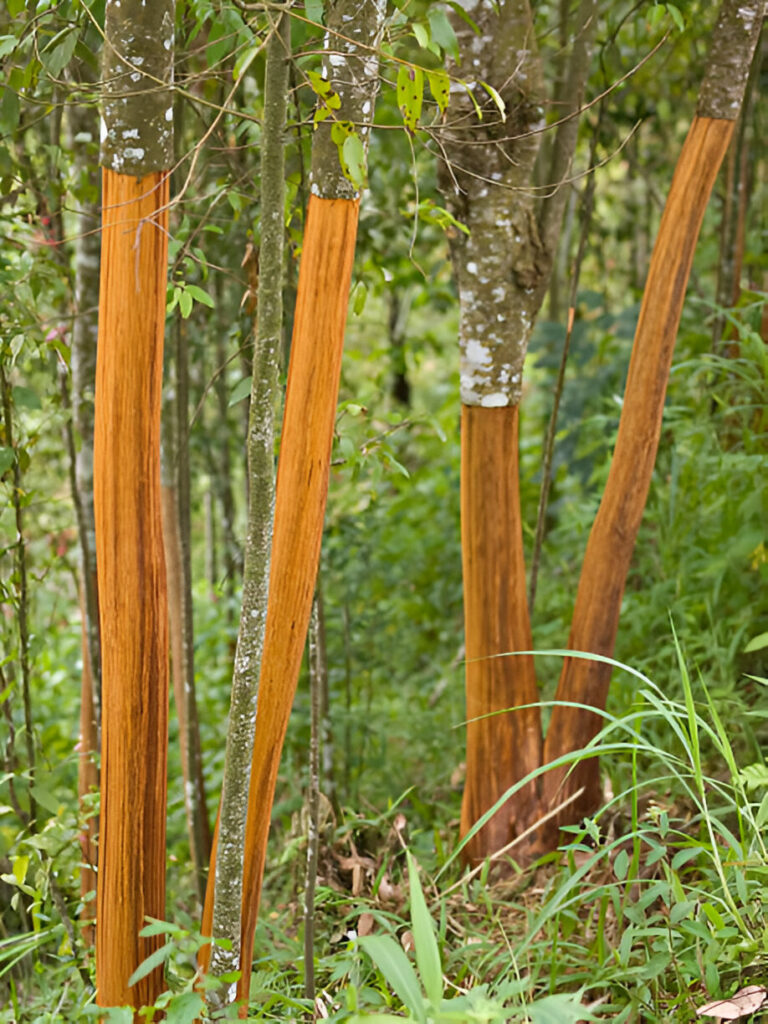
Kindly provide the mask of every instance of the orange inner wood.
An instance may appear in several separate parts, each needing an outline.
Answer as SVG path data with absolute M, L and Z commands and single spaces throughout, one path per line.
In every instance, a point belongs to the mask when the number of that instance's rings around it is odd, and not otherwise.
M 102 727 L 101 806 L 97 910 L 97 999 L 102 1006 L 151 1004 L 164 987 L 162 966 L 129 988 L 128 977 L 163 939 L 138 937 L 147 916 L 165 917 L 165 847 L 168 656 L 167 604 L 160 503 L 160 413 L 166 295 L 168 175 L 157 173 L 139 179 L 104 169 L 99 327 L 95 406 L 94 494 L 102 653 Z
M 591 531 L 582 568 L 568 644 L 570 648 L 609 656 L 613 653 L 625 583 L 654 468 L 661 429 L 663 408 L 678 327 L 692 262 L 706 206 L 733 132 L 735 122 L 695 117 L 677 163 L 650 264 L 632 352 L 616 446 L 600 507 Z M 605 708 L 612 667 L 583 659 L 565 659 L 555 699 Z M 555 706 L 544 746 L 544 763 L 585 745 L 600 729 L 603 719 L 587 710 Z M 597 758 L 581 762 L 565 779 L 565 769 L 548 772 L 544 787 L 554 805 L 584 786 L 585 792 L 567 814 L 571 821 L 593 812 L 602 802 Z
M 282 747 L 299 674 L 310 615 L 322 537 L 342 355 L 359 208 L 358 201 L 310 197 L 299 276 L 276 488 L 274 527 L 267 618 L 259 688 L 244 857 L 244 886 L 241 953 L 242 977 L 238 987 L 238 998 L 248 998 L 254 930 L 258 913 L 273 798 Z M 215 840 L 203 924 L 204 934 L 210 934 L 212 915 L 212 892 L 215 875 Z
M 502 656 L 512 652 L 533 649 L 526 589 L 518 473 L 518 407 L 492 408 L 462 406 L 461 504 L 462 546 L 466 651 L 467 741 L 467 771 L 461 817 L 462 837 L 508 788 L 541 763 L 541 730 L 539 709 L 519 707 L 539 701 L 532 656 Z M 526 809 L 535 810 L 534 791 L 516 794 L 467 845 L 464 854 L 473 863 L 500 849 L 527 826 Z

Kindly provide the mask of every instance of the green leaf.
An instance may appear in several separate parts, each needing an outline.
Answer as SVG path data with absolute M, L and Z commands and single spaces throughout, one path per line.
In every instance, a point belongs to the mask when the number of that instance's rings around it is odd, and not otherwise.
M 397 103 L 407 129 L 412 132 L 416 130 L 421 113 L 423 98 L 423 73 L 421 69 L 416 67 L 401 65 L 398 71 L 396 91 Z
M 34 798 L 41 806 L 54 815 L 58 814 L 59 810 L 63 803 L 55 797 L 45 786 L 38 782 L 31 787 L 31 793 Z
M 358 940 L 364 951 L 369 955 L 383 975 L 389 985 L 401 1001 L 417 1019 L 423 1019 L 423 997 L 414 968 L 404 952 L 390 936 L 368 935 Z
M 4 447 L 0 447 L 0 477 L 11 468 L 15 460 L 14 450 L 12 448 Z
M 9 35 L 0 36 L 0 58 L 12 53 L 16 46 L 17 41 L 15 36 Z
M 412 26 L 412 31 L 420 47 L 424 48 L 428 48 L 430 40 L 429 30 L 425 24 L 416 22 Z
M 311 87 L 326 109 L 326 117 L 329 111 L 341 108 L 341 98 L 333 89 L 329 80 L 319 73 L 314 71 L 308 71 L 307 74 Z
M 449 103 L 450 87 L 450 79 L 448 74 L 443 71 L 428 71 L 427 75 L 430 91 L 441 112 L 445 112 Z
M 173 997 L 166 1011 L 165 1020 L 167 1024 L 194 1024 L 204 1009 L 204 999 L 196 992 L 184 992 Z
M 252 376 L 248 376 L 244 378 L 233 388 L 229 398 L 228 407 L 234 406 L 251 394 L 252 382 Z
M 613 869 L 615 875 L 618 880 L 623 881 L 627 876 L 629 865 L 629 857 L 628 853 L 625 849 L 621 849 L 614 860 Z
M 178 304 L 182 316 L 185 320 L 190 316 L 193 306 L 193 297 L 185 286 L 179 294 Z
M 411 853 L 407 850 L 407 858 L 410 890 L 411 918 L 417 964 L 426 993 L 434 1008 L 438 1007 L 442 998 L 443 984 L 439 950 L 432 920 L 428 910 L 419 879 L 417 866 Z
M 25 881 L 30 859 L 29 855 L 20 855 L 13 858 L 12 863 L 13 876 L 20 887 Z
M 671 924 L 676 924 L 688 917 L 694 912 L 697 906 L 697 902 L 692 900 L 686 900 L 676 903 L 671 907 L 669 919 Z
M 263 50 L 263 43 L 261 41 L 255 45 L 244 50 L 238 57 L 233 67 L 232 75 L 234 82 L 242 77 L 248 69 L 253 61 Z
M 167 960 L 174 947 L 174 941 L 169 941 L 149 955 L 130 976 L 128 980 L 128 987 L 132 986 L 138 981 L 145 977 Z
M 311 21 L 317 24 L 323 24 L 323 4 L 322 0 L 305 0 L 305 16 Z
M 24 11 L 25 7 L 25 0 L 7 0 L 7 6 L 8 12 L 13 19 Z
M 362 313 L 365 307 L 368 294 L 368 288 L 363 280 L 357 282 L 353 292 L 352 304 L 354 313 L 357 317 Z M 351 406 L 347 406 L 347 411 L 350 411 Z M 362 407 L 356 406 L 358 411 Z
M 192 296 L 194 300 L 199 302 L 213 309 L 215 305 L 213 298 L 211 296 L 198 286 L 191 284 L 186 284 L 186 291 Z
M 744 648 L 744 653 L 750 653 L 754 651 L 761 650 L 768 647 L 768 632 L 765 632 L 752 638 Z
M 674 22 L 679 31 L 683 32 L 685 28 L 685 23 L 680 9 L 674 4 L 667 3 L 666 6 L 667 11 Z
M 506 121 L 506 104 L 495 88 L 488 83 L 481 81 L 480 84 L 490 96 L 499 111 L 503 123 Z
M 428 12 L 432 40 L 448 53 L 457 61 L 459 60 L 459 48 L 457 38 L 444 10 L 432 6 Z
M 544 997 L 536 1001 L 525 1009 L 531 1024 L 574 1024 L 588 1018 L 588 1014 L 578 995 L 557 994 Z
M 365 152 L 362 142 L 357 134 L 351 134 L 344 140 L 341 150 L 342 164 L 345 175 L 356 188 L 363 188 L 366 181 L 366 161 Z
M 184 934 L 182 929 L 170 922 L 152 918 L 147 918 L 150 922 L 141 929 L 139 933 L 142 937 L 149 937 L 161 934 L 167 934 L 177 936 Z
M 41 60 L 46 69 L 52 77 L 58 78 L 71 59 L 78 41 L 78 32 L 74 29 L 67 29 L 57 35 L 40 54 Z

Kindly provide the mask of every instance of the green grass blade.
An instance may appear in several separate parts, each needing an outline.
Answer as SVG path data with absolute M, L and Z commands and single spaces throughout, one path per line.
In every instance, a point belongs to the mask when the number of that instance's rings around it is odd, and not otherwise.
M 407 857 L 410 889 L 411 919 L 417 964 L 424 988 L 429 999 L 435 1008 L 439 1007 L 442 997 L 443 982 L 439 950 L 432 919 L 429 913 L 418 876 L 418 869 L 411 853 L 407 850 Z
M 381 972 L 389 985 L 401 1001 L 418 1021 L 424 1021 L 424 1000 L 415 970 L 404 952 L 390 936 L 369 935 L 359 938 L 359 944 L 370 957 Z

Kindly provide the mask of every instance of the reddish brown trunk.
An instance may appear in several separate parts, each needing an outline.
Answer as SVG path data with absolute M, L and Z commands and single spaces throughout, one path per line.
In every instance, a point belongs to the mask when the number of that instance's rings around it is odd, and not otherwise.
M 147 915 L 165 917 L 165 831 L 168 665 L 167 611 L 160 500 L 159 447 L 166 281 L 168 175 L 156 172 L 140 178 L 103 170 L 102 252 L 95 420 L 94 489 L 102 651 L 102 760 L 97 932 L 97 993 L 100 1006 L 151 1004 L 164 988 L 161 967 L 129 988 L 128 977 L 162 940 L 138 937 Z
M 679 321 L 700 226 L 718 172 L 733 131 L 734 121 L 695 117 L 679 157 L 651 261 L 633 347 L 616 446 L 602 501 L 590 534 L 579 583 L 568 648 L 609 656 L 613 654 L 624 586 L 650 484 L 660 436 L 663 407 Z M 565 659 L 556 695 L 558 701 L 583 703 L 598 708 L 605 708 L 612 666 L 581 659 Z M 584 786 L 584 793 L 568 811 L 569 821 L 593 812 L 601 802 L 598 760 L 594 758 L 580 762 L 567 776 L 564 768 L 547 774 L 544 788 L 551 804 L 558 803 Z M 599 731 L 603 719 L 589 710 L 555 706 L 544 745 L 544 763 L 586 745 Z
M 299 278 L 277 478 L 267 620 L 259 688 L 245 846 L 241 959 L 242 975 L 237 997 L 247 999 L 255 928 L 258 913 L 273 798 L 280 757 L 303 654 L 319 560 L 349 292 L 356 237 L 359 201 L 313 197 L 309 201 Z M 211 934 L 212 898 L 218 828 L 217 824 L 203 922 L 203 934 Z M 207 950 L 200 958 L 205 967 L 208 961 Z
M 541 732 L 539 707 L 521 708 L 539 700 L 532 656 L 502 656 L 512 652 L 533 649 L 526 591 L 517 461 L 519 407 L 490 408 L 462 406 L 461 509 L 466 651 L 467 739 L 467 772 L 461 816 L 462 837 L 508 788 L 541 763 Z M 479 861 L 500 849 L 530 824 L 529 813 L 538 811 L 537 787 L 533 784 L 506 804 L 467 845 L 465 852 L 470 861 Z

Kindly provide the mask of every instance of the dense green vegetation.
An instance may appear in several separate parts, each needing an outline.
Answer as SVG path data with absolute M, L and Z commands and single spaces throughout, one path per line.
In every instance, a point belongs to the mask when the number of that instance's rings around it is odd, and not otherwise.
M 597 817 L 569 830 L 558 853 L 500 878 L 488 864 L 466 873 L 458 849 L 464 714 L 459 489 L 457 307 L 445 234 L 454 228 L 435 186 L 436 146 L 428 130 L 408 134 L 397 106 L 393 67 L 385 62 L 353 281 L 321 567 L 328 677 L 328 722 L 315 913 L 315 1009 L 305 995 L 304 928 L 310 691 L 302 678 L 282 759 L 251 988 L 250 1020 L 406 1018 L 417 1021 L 690 1021 L 700 1006 L 764 982 L 768 928 L 768 778 L 764 689 L 768 682 L 768 536 L 766 291 L 764 109 L 749 107 L 741 142 L 749 170 L 740 296 L 733 306 L 717 302 L 727 176 L 708 212 L 677 344 L 655 475 L 623 604 L 609 707 L 599 740 L 606 804 Z M 98 795 L 78 805 L 78 732 L 82 659 L 78 585 L 79 548 L 70 483 L 69 339 L 74 311 L 74 205 L 97 203 L 96 145 L 67 131 L 70 105 L 92 106 L 100 4 L 39 4 L 35 15 L 10 0 L 0 18 L 0 233 L 0 707 L 0 1021 L 131 1021 L 131 1011 L 94 1006 L 93 959 L 81 932 L 79 832 Z M 544 443 L 563 340 L 584 181 L 594 163 L 595 211 L 589 224 L 555 447 L 553 480 L 533 620 L 545 721 L 565 648 L 584 547 L 607 475 L 645 272 L 676 154 L 691 115 L 712 18 L 708 5 L 609 4 L 601 14 L 590 97 L 628 75 L 626 85 L 593 104 L 584 117 L 554 293 L 531 341 L 521 416 L 521 486 L 527 555 L 533 547 Z M 171 212 L 168 337 L 183 331 L 189 345 L 192 558 L 196 692 L 211 818 L 218 800 L 239 606 L 246 496 L 244 443 L 253 323 L 246 254 L 260 240 L 257 168 L 263 63 L 260 51 L 229 95 L 259 32 L 239 4 L 179 3 L 176 202 Z M 200 917 L 186 831 L 177 725 L 172 712 L 169 761 L 167 922 L 157 926 L 167 937 L 167 1021 L 195 1021 L 203 1004 L 194 986 Z M 288 152 L 288 319 L 300 252 L 314 93 L 305 80 L 315 66 L 320 30 L 297 17 Z M 452 42 L 441 6 L 397 3 L 384 54 L 439 67 Z M 557 4 L 540 4 L 536 19 L 543 49 L 557 57 Z M 306 16 L 318 22 L 322 4 L 306 2 Z M 91 171 L 73 157 L 85 145 Z M 236 513 L 229 531 L 224 510 L 230 500 Z M 441 116 L 433 103 L 422 124 Z

